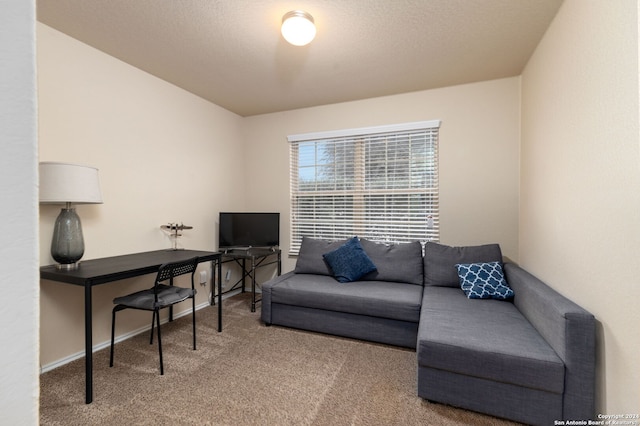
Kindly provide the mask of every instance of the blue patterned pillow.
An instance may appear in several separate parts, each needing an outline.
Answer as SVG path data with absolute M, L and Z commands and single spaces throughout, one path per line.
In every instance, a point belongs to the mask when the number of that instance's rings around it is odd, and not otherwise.
M 456 264 L 460 283 L 462 289 L 469 299 L 486 299 L 490 298 L 504 300 L 514 297 L 514 293 L 507 283 L 500 262 L 462 264 Z
M 332 270 L 334 276 L 338 281 L 343 283 L 355 281 L 368 273 L 376 271 L 376 267 L 363 249 L 357 237 L 353 237 L 340 247 L 323 255 L 323 257 Z

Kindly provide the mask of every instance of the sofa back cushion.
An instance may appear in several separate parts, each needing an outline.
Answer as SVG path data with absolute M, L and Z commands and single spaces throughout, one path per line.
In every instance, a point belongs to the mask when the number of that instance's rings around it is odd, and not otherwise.
M 419 285 L 423 285 L 423 269 L 422 246 L 418 240 L 414 242 L 389 245 L 378 243 L 362 238 L 360 242 L 364 250 L 375 265 L 377 270 L 368 274 L 361 278 L 361 280 L 399 282 Z
M 307 237 L 303 237 L 296 264 L 295 273 L 302 273 L 324 275 L 332 276 L 333 274 L 330 268 L 323 258 L 323 254 L 330 252 L 337 249 L 348 241 L 346 239 L 334 241 L 315 239 Z
M 489 262 L 502 262 L 502 256 L 500 248 L 498 244 L 491 244 L 476 246 L 454 247 L 431 242 L 427 242 L 425 246 L 424 265 L 424 285 L 431 286 L 460 287 L 460 283 L 456 266 L 456 264 L 463 264 Z
M 423 271 L 422 247 L 420 242 L 416 242 L 388 245 L 378 243 L 362 238 L 360 244 L 375 266 L 377 270 L 362 277 L 362 281 L 386 281 L 408 283 L 422 286 L 424 280 Z M 301 273 L 333 276 L 333 272 L 324 259 L 323 255 L 339 248 L 346 243 L 347 239 L 332 241 L 303 237 L 294 273 Z

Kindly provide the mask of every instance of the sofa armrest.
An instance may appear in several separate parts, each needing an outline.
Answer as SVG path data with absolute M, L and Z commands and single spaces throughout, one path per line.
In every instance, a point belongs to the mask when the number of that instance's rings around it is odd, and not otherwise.
M 513 263 L 507 263 L 504 268 L 507 281 L 515 293 L 514 304 L 550 345 L 565 364 L 565 386 L 563 408 L 563 418 L 584 419 L 594 418 L 595 410 L 595 318 L 587 311 L 560 294 L 537 278 Z
M 266 282 L 261 285 L 262 294 L 261 311 L 261 319 L 265 324 L 270 325 L 271 323 L 271 291 L 274 285 L 282 281 L 295 274 L 295 272 L 291 271 L 276 277 Z

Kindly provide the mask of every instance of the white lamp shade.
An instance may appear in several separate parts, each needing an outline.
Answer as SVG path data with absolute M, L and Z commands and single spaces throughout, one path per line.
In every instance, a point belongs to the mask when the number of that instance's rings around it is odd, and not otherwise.
M 313 18 L 309 13 L 297 10 L 295 11 L 291 11 L 284 15 L 281 30 L 283 37 L 291 44 L 297 46 L 303 46 L 311 42 L 314 38 L 316 33 L 316 29 Z
M 40 183 L 39 194 L 40 203 L 58 204 L 63 203 L 86 204 L 98 204 L 103 202 L 99 181 L 98 170 L 93 167 L 73 164 L 54 162 L 41 162 L 39 165 L 39 179 Z

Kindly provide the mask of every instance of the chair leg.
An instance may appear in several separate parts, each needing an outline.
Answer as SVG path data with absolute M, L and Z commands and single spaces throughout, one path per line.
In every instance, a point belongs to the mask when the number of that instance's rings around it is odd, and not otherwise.
M 196 318 L 195 301 L 195 297 L 193 297 L 192 300 L 192 311 L 193 331 L 193 349 L 196 350 Z
M 156 314 L 158 313 L 154 310 L 153 312 L 151 332 L 150 335 L 150 344 L 154 344 L 153 343 L 154 325 L 156 320 Z
M 157 321 L 158 346 L 159 348 L 160 370 L 160 374 L 162 375 L 164 374 L 163 363 L 162 349 L 161 338 L 161 331 L 159 313 L 157 310 L 153 312 Z
M 111 335 L 110 356 L 110 362 L 109 366 L 113 368 L 114 352 L 114 344 L 115 328 L 116 308 L 118 307 L 114 307 L 112 311 L 112 320 Z

